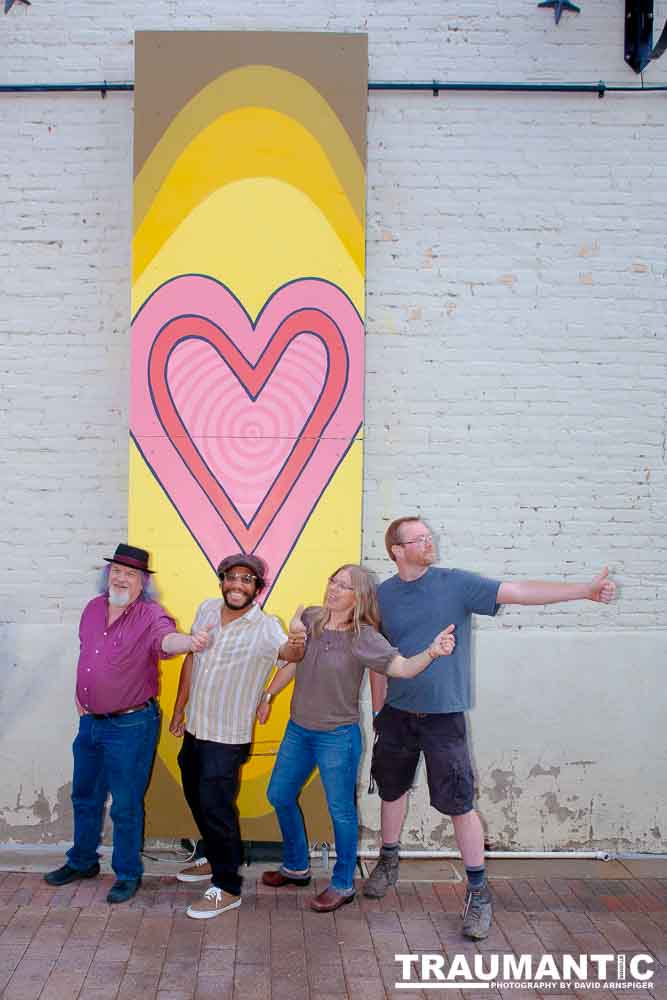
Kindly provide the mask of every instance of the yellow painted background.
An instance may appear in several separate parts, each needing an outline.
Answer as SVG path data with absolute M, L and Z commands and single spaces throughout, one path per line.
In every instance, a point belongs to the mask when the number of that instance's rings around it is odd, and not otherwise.
M 231 289 L 254 320 L 269 296 L 283 284 L 300 277 L 319 277 L 340 286 L 364 317 L 364 166 L 340 122 L 318 92 L 298 75 L 266 66 L 248 67 L 218 76 L 177 114 L 136 178 L 132 300 L 133 315 L 160 285 L 179 274 L 201 273 L 219 280 Z M 326 577 L 341 563 L 360 561 L 362 473 L 362 443 L 359 437 L 352 445 L 301 534 L 264 608 L 287 622 L 298 604 L 321 603 Z M 215 573 L 134 445 L 130 444 L 129 541 L 151 550 L 163 604 L 177 617 L 180 629 L 189 630 L 198 603 L 219 593 Z M 289 711 L 289 689 L 277 699 L 267 727 L 256 727 L 253 754 L 244 769 L 239 802 L 241 817 L 256 819 L 271 813 L 264 791 Z M 181 660 L 164 663 L 161 699 L 164 716 L 157 762 L 181 789 L 176 758 L 180 743 L 168 734 L 167 727 L 176 692 Z M 153 833 L 178 835 L 187 831 L 171 828 L 178 813 L 172 803 L 149 797 Z

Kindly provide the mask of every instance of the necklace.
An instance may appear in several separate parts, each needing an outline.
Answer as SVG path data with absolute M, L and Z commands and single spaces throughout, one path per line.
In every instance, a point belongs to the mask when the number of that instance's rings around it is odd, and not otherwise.
M 351 627 L 339 628 L 333 628 L 329 627 L 324 629 L 322 634 L 323 648 L 325 652 L 326 652 L 341 644 L 339 637 L 352 631 Z

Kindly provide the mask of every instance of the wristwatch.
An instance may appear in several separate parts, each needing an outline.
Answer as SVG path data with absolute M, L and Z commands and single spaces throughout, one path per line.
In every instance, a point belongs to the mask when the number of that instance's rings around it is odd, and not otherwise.
M 260 700 L 264 702 L 269 705 L 271 701 L 273 696 L 272 692 L 268 691 L 269 690 L 264 690 Z

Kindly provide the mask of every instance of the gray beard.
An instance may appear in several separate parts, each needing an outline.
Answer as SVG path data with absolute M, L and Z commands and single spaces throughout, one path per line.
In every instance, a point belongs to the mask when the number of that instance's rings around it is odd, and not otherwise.
M 117 589 L 110 587 L 109 590 L 109 603 L 115 607 L 125 607 L 129 602 L 129 595 L 127 591 Z

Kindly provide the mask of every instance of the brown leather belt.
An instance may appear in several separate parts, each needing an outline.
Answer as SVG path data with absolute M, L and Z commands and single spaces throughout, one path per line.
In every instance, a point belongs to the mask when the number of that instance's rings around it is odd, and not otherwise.
M 145 709 L 154 703 L 154 699 L 152 698 L 140 704 L 122 710 L 106 713 L 90 713 L 94 719 L 100 720 L 112 718 L 134 713 Z

